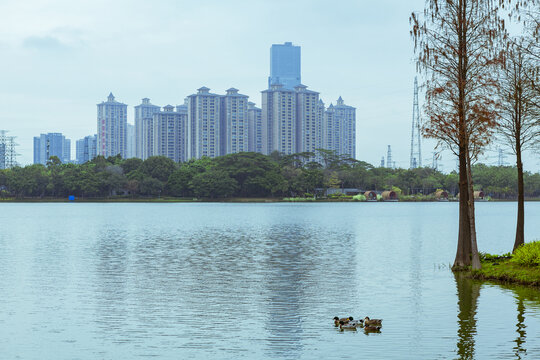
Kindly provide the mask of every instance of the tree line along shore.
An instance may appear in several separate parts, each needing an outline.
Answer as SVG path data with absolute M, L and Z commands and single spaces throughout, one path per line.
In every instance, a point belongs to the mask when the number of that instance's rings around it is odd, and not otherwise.
M 266 201 L 272 200 L 299 201 L 321 200 L 332 201 L 365 201 L 364 191 L 373 191 L 381 201 L 380 194 L 387 190 L 392 190 L 400 201 L 430 201 L 439 200 L 435 192 L 444 190 L 451 199 L 456 199 L 459 189 L 459 175 L 455 172 L 446 174 L 430 168 L 402 169 L 378 168 L 365 162 L 338 155 L 330 151 L 322 151 L 322 162 L 308 161 L 314 157 L 312 153 L 285 155 L 279 154 L 239 153 L 213 158 L 204 158 L 183 163 L 177 163 L 165 157 L 151 157 L 145 160 L 135 158 L 123 159 L 119 156 L 106 158 L 99 156 L 84 164 L 61 164 L 58 158 L 52 157 L 45 166 L 37 164 L 0 170 L 0 198 L 18 201 L 63 200 L 73 196 L 80 200 L 93 201 L 171 201 L 201 199 L 205 200 Z M 517 196 L 517 176 L 515 167 L 505 166 L 501 167 L 478 164 L 473 167 L 475 190 L 483 191 L 486 197 L 497 200 L 515 200 Z M 540 198 L 540 174 L 524 172 L 525 196 L 531 199 Z M 347 189 L 356 189 L 359 194 L 347 194 Z

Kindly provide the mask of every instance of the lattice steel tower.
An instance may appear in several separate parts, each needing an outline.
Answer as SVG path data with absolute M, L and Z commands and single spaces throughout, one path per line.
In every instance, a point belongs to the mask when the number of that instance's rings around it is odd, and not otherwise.
M 393 168 L 392 154 L 391 145 L 388 145 L 387 152 L 386 167 L 389 168 Z
M 414 92 L 413 107 L 412 124 L 411 139 L 410 162 L 410 168 L 422 167 L 421 146 L 420 118 L 418 96 L 418 86 L 417 77 L 415 77 L 414 84 Z
M 3 130 L 0 130 L 0 169 L 4 169 L 11 168 L 17 166 L 16 157 L 18 155 L 15 150 L 16 143 L 15 142 L 15 137 L 11 136 L 7 136 L 7 131 Z

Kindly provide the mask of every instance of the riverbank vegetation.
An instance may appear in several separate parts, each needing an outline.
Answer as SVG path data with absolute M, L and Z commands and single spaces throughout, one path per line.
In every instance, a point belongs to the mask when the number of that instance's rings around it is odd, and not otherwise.
M 379 193 L 385 190 L 393 190 L 405 201 L 436 201 L 434 193 L 438 189 L 446 189 L 451 197 L 458 192 L 458 176 L 455 172 L 445 174 L 430 168 L 402 169 L 377 168 L 365 162 L 342 157 L 330 152 L 325 152 L 321 163 L 309 161 L 311 154 L 282 155 L 275 153 L 269 156 L 256 153 L 239 153 L 211 159 L 207 158 L 180 163 L 176 163 L 166 157 L 152 157 L 146 160 L 98 157 L 84 164 L 61 164 L 54 156 L 45 167 L 39 164 L 0 170 L 0 199 L 67 199 L 71 194 L 79 199 L 115 199 L 127 201 L 131 199 L 181 198 L 186 200 L 199 199 L 284 199 L 291 201 L 309 201 L 314 198 L 318 199 L 360 201 L 366 200 L 364 194 L 352 195 L 342 194 L 340 189 L 354 188 L 362 191 L 373 190 Z M 517 176 L 515 167 L 496 167 L 479 164 L 472 168 L 477 189 L 496 199 L 515 199 L 517 195 Z M 524 172 L 524 185 L 526 197 L 540 198 L 540 174 Z M 325 189 L 336 189 L 336 193 L 325 196 Z
M 487 280 L 495 280 L 500 281 L 540 287 L 540 240 L 535 242 L 527 243 L 518 247 L 513 254 L 509 253 L 502 255 L 481 254 L 482 269 L 474 270 L 470 273 L 473 278 Z

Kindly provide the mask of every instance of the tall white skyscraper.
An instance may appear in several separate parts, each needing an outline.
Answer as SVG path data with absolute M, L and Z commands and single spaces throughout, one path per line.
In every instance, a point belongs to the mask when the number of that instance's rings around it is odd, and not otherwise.
M 291 154 L 295 153 L 297 148 L 296 139 L 297 126 L 296 119 L 296 95 L 295 91 L 286 89 L 280 84 L 273 84 L 270 89 L 262 91 L 262 123 L 263 125 L 262 136 L 265 140 L 263 143 L 263 154 L 269 154 L 275 151 L 286 154 Z
M 150 99 L 143 97 L 141 105 L 135 106 L 135 156 L 144 160 L 153 155 L 153 114 L 160 112 L 160 107 L 150 103 Z
M 248 111 L 249 133 L 249 140 L 248 138 L 249 150 L 251 152 L 255 152 L 262 153 L 263 144 L 262 127 L 262 110 L 254 105 L 256 104 L 252 102 L 248 102 Z
M 127 144 L 126 140 L 127 116 L 127 105 L 116 101 L 112 93 L 110 93 L 106 102 L 103 102 L 97 105 L 97 118 L 98 154 L 106 157 L 120 155 L 124 158 L 126 157 Z
M 221 116 L 220 132 L 221 142 L 221 155 L 249 151 L 249 130 L 248 107 L 248 96 L 239 94 L 237 89 L 231 88 L 226 91 L 226 95 L 221 97 Z
M 352 158 L 356 158 L 356 108 L 344 104 L 343 100 L 340 95 L 335 106 L 331 104 L 325 112 L 324 125 L 324 149 L 333 150 L 340 155 L 347 155 Z
M 323 148 L 321 111 L 318 92 L 307 90 L 306 86 L 301 84 L 295 87 L 294 91 L 289 90 L 278 84 L 262 92 L 262 137 L 266 140 L 263 144 L 263 153 L 269 154 L 273 151 L 278 151 L 285 154 L 291 154 L 299 152 L 315 152 L 317 148 Z
M 153 118 L 153 154 L 157 156 L 165 156 L 176 162 L 183 162 L 188 160 L 187 141 L 187 114 L 181 106 L 177 106 L 177 112 L 172 105 L 166 105 L 162 112 L 154 113 Z
M 303 85 L 298 85 L 295 87 L 296 95 L 296 101 L 297 139 L 297 147 L 296 152 L 311 152 L 315 153 L 316 149 L 321 148 L 322 142 L 320 135 L 320 130 L 321 124 L 319 120 L 319 93 L 314 91 L 307 90 L 307 86 Z
M 206 87 L 201 87 L 196 94 L 188 96 L 188 158 L 194 158 L 198 159 L 204 156 L 213 157 L 221 156 L 221 140 L 220 115 L 221 95 L 210 93 L 210 89 Z

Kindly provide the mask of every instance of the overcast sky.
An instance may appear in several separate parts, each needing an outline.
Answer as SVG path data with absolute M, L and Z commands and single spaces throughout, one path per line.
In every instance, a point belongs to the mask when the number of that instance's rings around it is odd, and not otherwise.
M 302 67 L 302 83 L 319 92 L 327 106 L 341 95 L 346 103 L 357 108 L 357 158 L 378 165 L 388 146 L 392 144 L 393 156 L 397 166 L 408 167 L 409 159 L 414 75 L 413 46 L 409 34 L 409 16 L 412 11 L 423 11 L 424 0 L 353 0 L 349 1 L 285 0 L 236 1 L 230 0 L 180 1 L 98 0 L 1 0 L 0 5 L 0 128 L 17 137 L 20 164 L 32 163 L 33 137 L 45 132 L 61 132 L 72 140 L 72 157 L 75 158 L 75 140 L 96 133 L 96 105 L 113 92 L 117 100 L 129 105 L 128 122 L 133 123 L 133 107 L 146 97 L 159 106 L 182 104 L 184 98 L 203 85 L 218 93 L 225 93 L 225 88 L 236 87 L 260 107 L 262 90 L 266 89 L 269 73 L 269 49 L 272 44 L 290 41 L 301 47 Z M 538 156 L 526 156 L 525 169 L 538 171 L 540 164 Z M 423 164 L 431 164 L 432 141 L 423 143 Z M 455 169 L 455 159 L 448 153 L 444 153 L 443 171 Z M 492 151 L 484 162 L 497 164 L 497 152 Z

